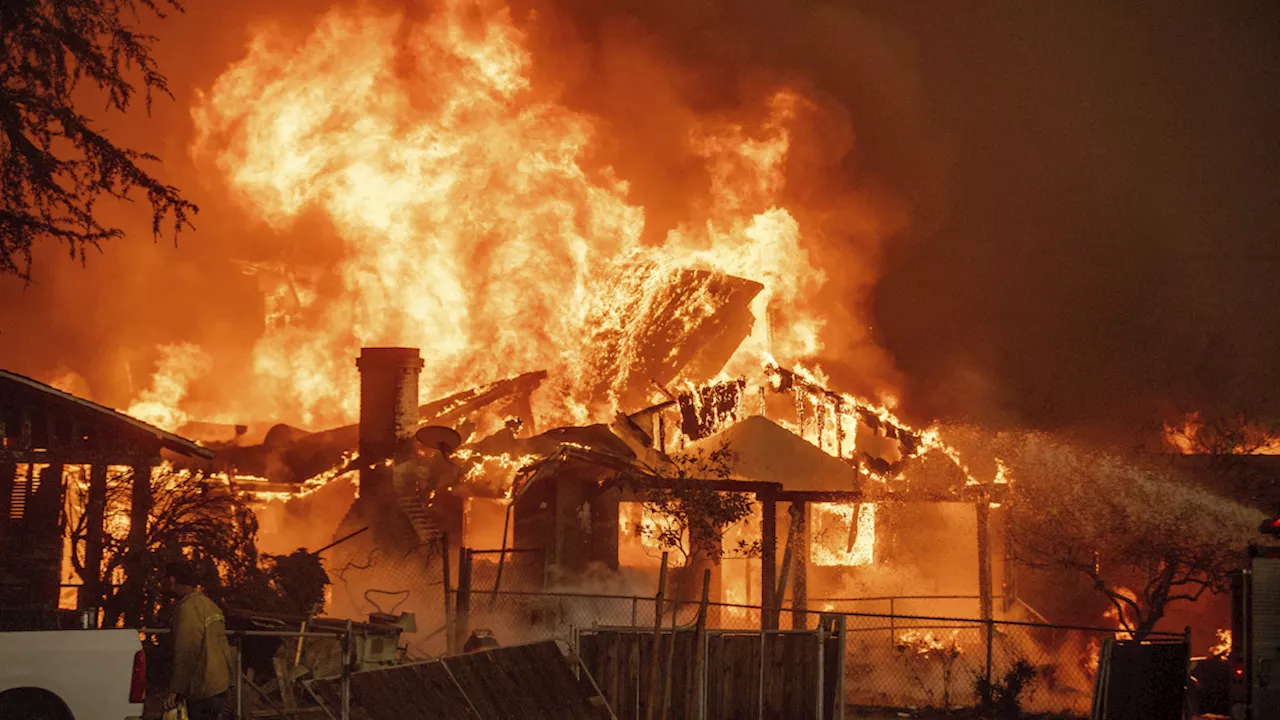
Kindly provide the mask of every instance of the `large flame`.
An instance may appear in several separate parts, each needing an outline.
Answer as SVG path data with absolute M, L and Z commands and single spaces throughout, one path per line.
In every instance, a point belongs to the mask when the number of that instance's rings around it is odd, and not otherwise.
M 716 269 L 761 282 L 767 287 L 754 301 L 755 329 L 726 369 L 761 363 L 767 352 L 790 362 L 819 351 L 822 316 L 800 308 L 824 281 L 809 259 L 799 221 L 781 200 L 794 120 L 817 109 L 797 92 L 783 88 L 759 99 L 762 117 L 749 124 L 720 118 L 703 122 L 688 137 L 690 154 L 704 164 L 709 188 L 693 219 L 672 228 L 659 246 L 641 244 L 646 212 L 628 198 L 628 184 L 610 168 L 590 161 L 598 129 L 590 117 L 569 108 L 533 81 L 526 37 L 504 4 L 446 0 L 424 21 L 369 10 L 332 10 L 305 39 L 290 41 L 281 29 L 260 29 L 243 59 L 224 72 L 194 106 L 196 158 L 220 170 L 241 200 L 276 229 L 287 229 L 306 213 L 326 217 L 342 241 L 336 264 L 325 268 L 319 251 L 287 268 L 254 265 L 266 299 L 266 327 L 253 352 L 259 408 L 242 409 L 313 426 L 354 418 L 358 399 L 350 362 L 363 345 L 400 344 L 422 348 L 427 364 L 422 390 L 430 396 L 531 368 L 550 368 L 561 391 L 537 410 L 547 421 L 580 422 L 614 408 L 594 406 L 582 388 L 596 385 L 600 333 L 632 331 L 619 288 L 632 267 Z
M 192 343 L 160 346 L 160 361 L 148 387 L 139 394 L 138 398 L 128 409 L 128 414 L 167 430 L 176 430 L 190 419 L 182 406 L 187 396 L 192 379 L 210 371 L 212 364 L 208 354 Z

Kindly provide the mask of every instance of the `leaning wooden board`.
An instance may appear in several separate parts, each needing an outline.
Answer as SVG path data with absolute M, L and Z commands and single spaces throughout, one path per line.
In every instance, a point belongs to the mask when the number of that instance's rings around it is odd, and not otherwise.
M 573 665 L 555 641 L 547 641 L 356 673 L 350 679 L 351 720 L 608 720 L 614 717 L 606 702 L 575 674 Z M 312 688 L 337 716 L 341 701 L 341 683 L 337 678 L 314 682 Z

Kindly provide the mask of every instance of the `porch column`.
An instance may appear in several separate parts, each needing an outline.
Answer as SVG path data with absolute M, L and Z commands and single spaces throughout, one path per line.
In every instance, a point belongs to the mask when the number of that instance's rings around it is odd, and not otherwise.
M 762 629 L 776 629 L 779 615 L 777 610 L 778 600 L 775 595 L 777 576 L 777 529 L 776 500 L 770 495 L 756 495 L 762 505 L 761 550 L 761 604 L 763 609 L 761 615 Z
M 23 525 L 29 558 L 33 561 L 31 583 L 32 597 L 35 602 L 52 607 L 59 605 L 63 543 L 63 535 L 60 520 L 64 496 L 63 475 L 65 466 L 61 463 L 51 463 L 38 471 L 32 465 L 32 472 L 35 478 L 28 481 L 29 485 L 36 484 L 35 493 L 29 492 Z
M 811 541 L 808 529 L 808 502 L 802 500 L 793 502 L 791 515 L 793 526 L 791 534 L 793 562 L 792 621 L 792 629 L 802 629 L 807 627 L 807 570 Z
M 1016 581 L 1015 554 L 1010 527 L 1012 508 L 1010 504 L 1012 499 L 1006 498 L 1003 509 L 999 514 L 1003 538 L 1003 551 L 1002 566 L 1003 570 L 1002 585 L 1002 608 L 1006 612 L 1012 609 L 1017 600 L 1018 594 Z
M 153 499 L 150 485 L 151 475 L 151 467 L 148 463 L 133 466 L 132 471 L 130 523 L 130 527 L 128 539 L 130 552 L 145 552 L 146 544 L 149 516 L 152 507 Z
M 148 614 L 142 606 L 145 599 L 144 585 L 147 572 L 146 545 L 149 515 L 153 501 L 150 484 L 151 474 L 151 463 L 134 464 L 131 486 L 130 526 L 127 545 L 126 582 L 128 586 L 125 622 L 128 627 L 139 627 Z
M 82 608 L 99 607 L 104 594 L 104 586 L 101 567 L 103 558 L 108 465 L 104 463 L 98 463 L 90 467 L 90 481 L 85 513 L 85 557 L 84 572 L 82 577 L 83 585 L 79 603 Z
M 989 528 L 990 522 L 990 501 L 987 492 L 982 492 L 975 506 L 976 515 L 978 555 L 978 577 L 980 608 L 980 616 L 983 621 L 992 620 L 993 612 L 992 581 L 990 554 Z
M 12 462 L 2 462 L 0 466 L 0 537 L 7 533 L 17 469 L 17 464 Z

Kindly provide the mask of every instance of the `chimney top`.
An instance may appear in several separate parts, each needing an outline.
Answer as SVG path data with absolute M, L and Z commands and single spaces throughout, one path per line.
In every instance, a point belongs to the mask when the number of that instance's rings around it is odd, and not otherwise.
M 398 367 L 417 369 L 422 369 L 425 363 L 421 356 L 418 348 L 398 347 L 364 347 L 357 361 L 357 367 L 362 370 L 373 367 L 385 368 Z

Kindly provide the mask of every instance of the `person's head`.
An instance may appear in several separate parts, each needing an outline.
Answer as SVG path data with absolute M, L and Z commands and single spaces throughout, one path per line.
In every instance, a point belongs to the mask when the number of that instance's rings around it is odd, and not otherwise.
M 165 565 L 166 584 L 169 590 L 179 596 L 183 596 L 195 590 L 199 583 L 198 575 L 193 567 L 185 561 L 172 561 Z

